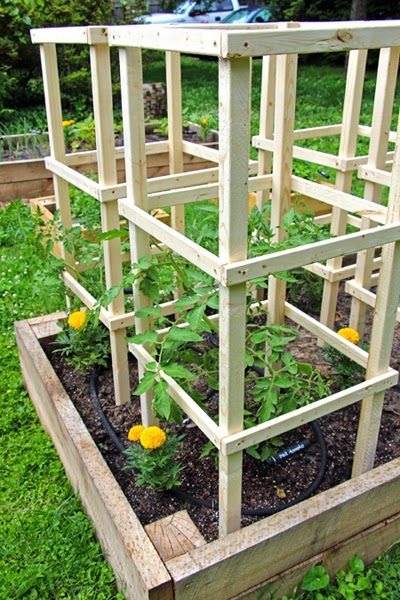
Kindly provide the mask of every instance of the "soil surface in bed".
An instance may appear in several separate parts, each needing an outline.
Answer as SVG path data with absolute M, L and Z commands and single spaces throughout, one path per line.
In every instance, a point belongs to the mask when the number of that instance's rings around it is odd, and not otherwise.
M 134 472 L 123 469 L 124 459 L 105 432 L 91 401 L 89 391 L 89 376 L 75 373 L 58 354 L 53 354 L 51 360 L 56 372 L 138 517 L 144 525 L 180 510 L 186 509 L 206 540 L 210 541 L 218 536 L 218 515 L 216 510 L 202 507 L 178 498 L 171 494 L 160 495 L 146 487 L 135 487 Z M 313 481 L 318 474 L 321 452 L 309 425 L 283 435 L 284 449 L 303 439 L 311 439 L 312 445 L 306 450 L 273 467 L 244 454 L 243 474 L 243 508 L 257 509 L 262 508 L 284 508 L 286 503 L 298 497 Z M 325 476 L 316 493 L 334 486 L 350 478 L 358 421 L 359 407 L 358 403 L 321 419 L 319 423 L 326 441 L 328 454 Z M 184 466 L 181 490 L 200 500 L 218 500 L 218 474 L 214 455 L 199 459 L 207 438 L 189 421 L 185 421 L 182 427 L 173 427 L 174 431 L 183 432 L 185 436 L 178 458 Z M 103 409 L 123 443 L 128 445 L 127 432 L 132 425 L 140 423 L 139 399 L 134 396 L 131 404 L 118 407 L 114 405 L 112 374 L 109 369 L 99 372 L 97 385 L 98 395 Z M 400 456 L 400 389 L 397 385 L 386 393 L 375 467 Z M 301 334 L 291 348 L 299 360 L 306 361 L 318 366 L 322 372 L 331 377 L 330 367 L 326 364 L 314 337 L 299 328 Z M 337 314 L 337 328 L 348 325 L 349 298 L 341 294 Z M 395 338 L 392 367 L 399 369 L 400 330 L 398 326 Z M 136 360 L 131 358 L 131 385 L 134 390 L 137 383 Z M 242 516 L 242 526 L 246 525 L 262 517 Z M 216 408 L 218 399 L 217 394 L 210 399 L 211 409 Z M 337 390 L 333 381 L 333 392 Z

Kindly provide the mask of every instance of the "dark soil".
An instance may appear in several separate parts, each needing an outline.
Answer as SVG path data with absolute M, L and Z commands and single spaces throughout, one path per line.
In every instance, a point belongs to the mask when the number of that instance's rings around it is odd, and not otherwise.
M 91 402 L 89 391 L 89 376 L 75 373 L 58 355 L 53 355 L 52 362 L 57 373 L 117 480 L 142 523 L 146 524 L 179 510 L 186 509 L 206 539 L 211 540 L 217 537 L 218 515 L 215 510 L 197 506 L 168 494 L 160 495 L 145 487 L 135 487 L 134 472 L 123 469 L 124 460 L 105 432 Z M 284 448 L 308 437 L 312 442 L 311 448 L 274 467 L 268 466 L 244 453 L 243 508 L 269 508 L 281 507 L 301 494 L 314 480 L 318 472 L 321 454 L 310 425 L 283 435 Z M 323 418 L 319 422 L 326 441 L 328 452 L 328 462 L 324 479 L 317 492 L 325 490 L 350 478 L 359 411 L 359 405 L 354 405 Z M 214 456 L 199 458 L 207 439 L 188 419 L 181 428 L 173 426 L 176 431 L 186 433 L 178 459 L 184 464 L 181 490 L 203 500 L 218 500 L 218 476 Z M 134 396 L 131 404 L 118 407 L 114 405 L 113 386 L 111 372 L 103 370 L 98 377 L 98 396 L 105 412 L 123 443 L 129 444 L 127 434 L 130 427 L 141 422 L 138 398 Z M 397 385 L 386 393 L 386 397 L 375 464 L 379 465 L 400 456 L 400 391 Z M 328 377 L 333 375 L 313 337 L 302 330 L 293 350 L 298 359 L 316 364 Z M 347 325 L 349 299 L 342 296 L 338 305 L 337 328 Z M 400 334 L 397 330 L 393 354 L 393 367 L 398 368 Z M 137 384 L 136 361 L 131 358 L 131 384 L 133 390 Z M 255 521 L 258 517 L 243 516 L 242 521 L 243 526 Z M 209 400 L 215 407 L 218 400 L 215 396 Z

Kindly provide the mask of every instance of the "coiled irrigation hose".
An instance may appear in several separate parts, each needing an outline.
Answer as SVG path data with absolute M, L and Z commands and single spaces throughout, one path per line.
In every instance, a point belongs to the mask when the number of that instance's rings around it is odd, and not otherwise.
M 241 512 L 243 516 L 270 516 L 302 501 L 310 497 L 319 487 L 324 477 L 327 463 L 327 449 L 325 440 L 320 427 L 316 421 L 310 422 L 316 441 L 320 447 L 321 456 L 319 468 L 317 475 L 313 482 L 300 494 L 295 498 L 277 506 L 272 508 L 263 507 L 258 509 L 242 508 Z M 104 428 L 109 437 L 118 451 L 123 454 L 126 449 L 116 433 L 112 425 L 102 409 L 97 393 L 97 369 L 93 368 L 90 375 L 89 387 L 90 391 L 90 398 Z M 308 439 L 297 443 L 289 447 L 278 452 L 267 460 L 267 464 L 271 467 L 283 461 L 287 458 L 308 448 L 312 444 Z M 199 507 L 218 511 L 218 502 L 215 500 L 204 500 L 178 489 L 174 489 L 169 492 L 178 498 L 191 503 Z M 215 392 L 215 390 L 209 390 L 207 397 L 211 397 Z

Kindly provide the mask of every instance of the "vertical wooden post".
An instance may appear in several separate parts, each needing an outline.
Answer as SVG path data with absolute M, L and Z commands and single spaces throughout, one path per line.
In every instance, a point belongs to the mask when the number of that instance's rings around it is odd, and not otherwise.
M 220 215 L 219 226 L 220 240 L 219 253 L 221 260 L 228 262 L 247 258 L 247 199 L 248 167 L 250 58 L 239 59 L 220 59 L 219 66 L 220 180 Z M 243 429 L 244 385 L 244 357 L 246 322 L 246 283 L 228 287 L 220 286 L 220 315 L 219 392 L 220 396 L 219 425 L 224 435 L 228 435 Z M 228 456 L 219 453 L 219 531 L 222 536 L 240 528 L 241 514 L 242 466 L 242 451 Z
M 169 156 L 170 174 L 183 172 L 182 122 L 181 72 L 180 53 L 167 51 L 166 54 L 166 73 L 167 95 L 168 127 Z M 184 216 L 184 205 L 171 207 L 171 224 L 174 229 L 184 234 L 185 225 Z
M 112 185 L 117 184 L 117 173 L 115 151 L 110 52 L 108 45 L 104 44 L 97 44 L 90 47 L 94 116 L 96 127 L 96 141 L 99 185 Z M 120 329 L 116 331 L 110 331 L 110 336 L 115 399 L 117 405 L 130 401 L 130 395 L 127 344 L 125 340 L 126 336 L 126 329 Z M 120 284 L 122 280 L 121 240 L 118 238 L 103 242 L 105 277 L 107 287 Z M 101 204 L 101 212 L 102 232 L 119 229 L 118 201 L 116 200 Z M 112 315 L 124 314 L 124 297 L 122 292 L 107 306 Z
M 274 126 L 275 89 L 276 69 L 276 56 L 264 56 L 262 60 L 261 94 L 260 111 L 260 118 L 259 135 L 267 139 L 272 139 Z M 271 173 L 272 159 L 272 152 L 263 149 L 259 149 L 258 154 L 258 176 Z M 257 191 L 257 208 L 261 211 L 268 198 L 270 191 L 268 190 Z
M 366 166 L 381 169 L 385 167 L 393 105 L 396 88 L 397 74 L 399 63 L 399 48 L 383 48 L 380 53 L 376 84 L 368 162 Z M 358 253 L 356 266 L 355 281 L 363 287 L 369 287 L 374 253 L 373 248 Z M 365 327 L 366 305 L 359 298 L 353 297 L 351 306 L 350 325 L 362 335 Z M 382 186 L 376 183 L 367 181 L 365 185 L 364 199 L 380 203 Z M 368 229 L 371 225 L 370 218 L 362 217 L 361 229 Z
M 65 143 L 62 122 L 62 113 L 60 89 L 57 60 L 56 48 L 55 44 L 46 43 L 40 46 L 41 61 L 43 76 L 44 92 L 49 134 L 50 153 L 53 158 L 65 163 Z M 59 211 L 61 223 L 64 229 L 70 229 L 72 226 L 72 220 L 68 184 L 65 180 L 56 175 L 53 175 L 54 188 L 56 205 L 57 210 Z M 61 257 L 64 261 L 67 270 L 74 266 L 75 261 L 73 255 L 66 250 L 62 241 L 60 247 Z
M 285 213 L 289 210 L 290 202 L 293 146 L 296 97 L 297 65 L 298 55 L 279 55 L 277 59 L 277 70 L 274 143 L 272 191 L 271 210 L 271 227 L 273 231 L 273 241 L 278 242 L 284 240 L 283 219 Z M 268 323 L 284 323 L 284 312 L 286 288 L 286 283 L 270 275 L 268 286 Z
M 367 55 L 367 50 L 355 50 L 349 52 L 349 58 L 343 114 L 342 130 L 340 139 L 339 158 L 348 158 L 356 154 L 357 135 L 360 113 Z M 321 309 L 320 322 L 332 329 L 334 328 L 337 300 L 340 281 L 332 282 L 325 279 Z M 332 211 L 331 232 L 335 236 L 345 234 L 347 219 L 347 212 L 334 206 Z M 335 189 L 350 193 L 352 180 L 352 171 L 337 172 Z M 342 262 L 342 257 L 336 257 L 327 261 L 327 265 L 333 269 L 341 268 Z
M 141 50 L 137 48 L 120 48 L 121 87 L 124 137 L 127 193 L 127 199 L 137 206 L 143 209 L 147 209 L 147 182 L 146 165 L 142 70 Z M 132 264 L 137 262 L 139 258 L 150 254 L 150 246 L 149 235 L 134 224 L 129 223 Z M 156 422 L 152 407 L 153 396 L 151 392 L 147 392 L 141 395 L 141 406 L 142 422 L 145 427 Z M 133 289 L 134 305 L 136 310 L 150 305 L 150 299 L 140 291 L 138 284 L 135 284 Z M 136 333 L 141 333 L 149 329 L 149 318 L 135 318 Z M 139 378 L 143 376 L 144 368 L 139 363 Z
M 400 240 L 398 242 L 384 245 L 382 251 L 382 264 L 376 298 L 373 323 L 370 341 L 370 349 L 366 374 L 366 378 L 370 378 L 385 371 L 389 367 L 395 325 L 400 293 Z M 353 467 L 353 477 L 373 468 L 384 398 L 384 391 L 362 400 Z M 389 199 L 387 223 L 393 223 L 400 222 L 400 118 L 399 120 L 396 149 L 395 153 Z

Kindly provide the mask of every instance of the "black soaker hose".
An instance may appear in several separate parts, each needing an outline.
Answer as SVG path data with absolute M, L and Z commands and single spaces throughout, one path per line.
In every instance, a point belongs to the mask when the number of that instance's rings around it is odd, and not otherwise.
M 102 409 L 100 402 L 98 398 L 96 386 L 97 378 L 97 371 L 96 367 L 92 369 L 90 374 L 89 387 L 91 400 L 103 426 L 106 432 L 112 441 L 119 452 L 123 454 L 125 448 L 115 431 L 112 425 Z
M 327 450 L 326 443 L 321 430 L 317 422 L 313 420 L 310 424 L 313 430 L 316 440 L 320 447 L 321 455 L 320 465 L 317 476 L 311 484 L 297 497 L 280 505 L 273 508 L 262 508 L 256 509 L 242 508 L 241 513 L 245 516 L 269 516 L 281 511 L 306 499 L 312 495 L 318 488 L 324 478 L 327 462 Z M 119 452 L 123 454 L 126 448 L 119 438 L 103 410 L 99 401 L 96 388 L 97 374 L 97 370 L 95 367 L 90 374 L 90 380 L 89 384 L 91 400 L 105 430 Z M 190 502 L 199 507 L 218 511 L 218 502 L 215 500 L 203 500 L 177 489 L 170 492 L 177 497 L 183 500 Z M 298 450 L 287 450 L 286 455 L 292 455 L 307 447 L 306 443 L 302 442 L 296 446 L 304 446 Z M 279 461 L 269 460 L 269 464 L 275 464 Z M 284 455 L 286 451 L 282 451 L 278 454 Z

